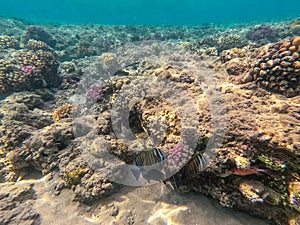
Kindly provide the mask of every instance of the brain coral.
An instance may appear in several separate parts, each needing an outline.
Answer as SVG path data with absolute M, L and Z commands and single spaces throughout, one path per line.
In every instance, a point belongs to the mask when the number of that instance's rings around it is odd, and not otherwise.
M 36 42 L 36 44 L 30 49 L 25 49 L 6 51 L 1 52 L 3 56 L 0 60 L 0 92 L 13 91 L 18 90 L 31 89 L 45 87 L 52 87 L 58 85 L 59 78 L 57 74 L 58 64 L 55 53 L 49 46 L 47 49 L 46 44 L 41 44 L 40 42 Z M 39 49 L 40 46 L 43 49 Z
M 259 85 L 266 87 L 266 88 L 275 92 L 280 93 L 288 97 L 292 97 L 300 94 L 300 37 L 293 37 L 293 38 L 284 40 L 273 44 L 267 45 L 255 60 L 254 64 L 250 72 Z

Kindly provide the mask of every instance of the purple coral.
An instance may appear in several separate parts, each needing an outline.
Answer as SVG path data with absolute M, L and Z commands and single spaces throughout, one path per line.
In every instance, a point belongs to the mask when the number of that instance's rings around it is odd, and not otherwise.
M 102 99 L 103 98 L 102 87 L 100 84 L 96 84 L 92 86 L 91 87 L 87 92 L 86 95 L 87 93 L 87 99 L 90 101 L 96 102 Z
M 32 75 L 34 71 L 34 67 L 29 65 L 24 65 L 21 67 L 21 71 L 26 74 L 28 75 Z
M 174 162 L 177 162 L 178 166 L 182 167 L 180 166 L 182 166 L 181 158 L 183 155 L 183 150 L 184 148 L 183 144 L 179 144 L 175 146 L 174 147 L 172 152 L 168 157 L 168 159 Z

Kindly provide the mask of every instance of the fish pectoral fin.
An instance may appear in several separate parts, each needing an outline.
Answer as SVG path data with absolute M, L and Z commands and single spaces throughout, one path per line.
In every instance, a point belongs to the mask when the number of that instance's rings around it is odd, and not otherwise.
M 131 171 L 131 172 L 136 179 L 137 180 L 139 180 L 141 173 L 141 169 L 139 168 L 134 168 L 129 170 Z

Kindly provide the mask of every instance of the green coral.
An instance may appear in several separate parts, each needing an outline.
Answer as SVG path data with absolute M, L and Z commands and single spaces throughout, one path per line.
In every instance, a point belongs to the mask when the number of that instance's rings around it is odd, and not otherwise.
M 277 160 L 275 160 L 272 158 L 262 154 L 263 155 L 258 156 L 258 159 L 263 162 L 266 166 L 268 168 L 274 171 L 277 171 L 284 172 L 286 168 L 286 164 Z

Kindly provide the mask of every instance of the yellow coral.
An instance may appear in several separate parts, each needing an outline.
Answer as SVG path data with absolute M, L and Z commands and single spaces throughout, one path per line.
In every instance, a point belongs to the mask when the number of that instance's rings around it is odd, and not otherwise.
M 0 37 L 0 47 L 3 48 L 13 48 L 17 49 L 19 46 L 18 40 L 16 38 L 5 35 L 1 36 Z
M 71 104 L 65 104 L 67 105 L 63 105 L 63 106 L 56 109 L 53 114 L 53 118 L 55 121 L 59 121 L 64 118 L 69 118 L 72 112 L 72 108 L 73 108 Z
M 68 184 L 73 185 L 79 184 L 81 180 L 81 179 L 83 176 L 87 171 L 85 168 L 80 168 L 76 170 L 73 170 L 67 173 L 67 180 Z
M 299 212 L 300 212 L 300 182 L 296 182 L 290 182 L 288 187 L 289 193 L 289 202 L 293 208 Z
M 284 171 L 286 168 L 286 164 L 280 161 L 276 160 L 275 160 L 264 155 L 260 155 L 259 157 L 258 155 L 258 159 L 264 163 L 265 163 L 266 167 L 270 169 L 275 171 L 279 171 L 284 172 Z
M 54 52 L 53 48 L 52 48 L 45 43 L 44 42 L 31 39 L 27 42 L 26 47 L 27 49 L 32 50 L 42 50 L 49 51 L 53 53 L 54 53 Z
M 240 192 L 249 200 L 252 202 L 263 202 L 265 197 L 264 194 L 265 188 L 263 184 L 257 181 L 246 181 L 242 183 L 241 183 L 239 187 Z

